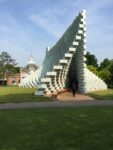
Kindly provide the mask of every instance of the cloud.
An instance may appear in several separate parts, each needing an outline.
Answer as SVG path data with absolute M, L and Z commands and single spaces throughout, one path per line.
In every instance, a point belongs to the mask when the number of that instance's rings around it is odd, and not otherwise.
M 112 24 L 113 24 L 112 10 L 113 6 L 113 0 L 105 0 L 101 1 L 97 0 L 85 0 L 87 1 L 81 0 L 53 0 L 55 1 L 47 0 L 42 0 L 39 2 L 36 0 L 33 1 L 29 0 L 21 1 L 0 0 L 0 2 L 7 2 L 0 6 L 0 50 L 6 49 L 13 55 L 15 56 L 20 64 L 25 64 L 26 60 L 31 53 L 38 59 L 39 63 L 41 63 L 44 57 L 45 49 L 46 46 L 52 44 L 59 39 L 76 16 L 81 9 L 86 9 L 87 13 L 87 50 L 94 54 L 98 57 L 99 61 L 106 57 L 111 58 L 113 55 L 113 28 Z M 18 14 L 18 10 L 22 12 Z M 39 56 L 40 53 L 40 58 Z
M 82 1 L 84 0 L 78 0 L 76 1 L 72 0 L 73 3 L 70 3 L 70 7 L 74 10 L 76 7 L 76 11 L 79 11 L 81 9 L 86 9 L 87 13 L 87 46 L 87 50 L 94 54 L 95 54 L 99 61 L 100 62 L 106 57 L 111 58 L 109 59 L 113 58 L 113 25 L 112 27 L 113 23 L 112 13 L 113 1 L 111 0 L 105 0 L 101 1 L 95 0 L 88 0 L 84 2 Z
M 27 27 L 26 28 L 26 29 L 16 21 L 16 19 L 6 12 L 7 13 L 1 14 L 0 12 L 0 17 L 1 19 L 4 18 L 0 25 L 0 51 L 7 51 L 14 56 L 15 59 L 16 57 L 17 63 L 22 66 L 26 64 L 28 57 L 29 59 L 30 54 L 32 54 L 34 46 L 35 45 L 33 41 L 31 40 L 33 40 L 29 34 Z
M 113 37 L 113 26 L 112 28 L 113 21 L 112 17 L 109 12 L 110 8 L 111 7 L 113 6 L 113 2 L 112 0 L 108 0 L 108 1 L 103 0 L 103 2 L 97 1 L 92 1 L 93 3 L 87 5 L 87 37 L 88 41 L 87 45 L 88 50 L 95 54 L 100 62 L 101 61 L 106 57 L 111 58 L 112 55 L 113 57 L 113 41 L 112 43 Z
M 48 14 L 44 16 L 39 15 L 37 14 L 33 14 L 29 16 L 29 19 L 37 25 L 43 28 L 47 31 L 52 35 L 56 37 L 57 38 L 59 38 L 61 36 L 63 29 L 61 28 L 63 28 L 61 24 L 59 22 L 55 17 L 52 17 L 52 13 Z
M 69 1 L 62 1 L 60 6 L 58 5 L 57 4 L 55 8 L 48 9 L 48 7 L 43 10 L 45 11 L 37 14 L 37 13 L 30 14 L 29 18 L 32 22 L 38 26 L 40 26 L 43 28 L 52 35 L 56 37 L 58 39 L 62 34 L 68 26 L 72 21 L 73 18 L 75 18 L 75 14 L 77 15 L 78 12 L 83 9 L 86 9 L 87 13 L 87 37 L 88 41 L 87 46 L 87 50 L 90 51 L 96 55 L 98 54 L 99 61 L 103 61 L 101 60 L 105 57 L 102 56 L 110 57 L 111 52 L 110 52 L 113 47 L 112 41 L 113 37 L 113 25 L 112 27 L 113 21 L 112 16 L 106 11 L 110 10 L 110 6 L 112 9 L 113 3 L 113 1 L 111 0 L 105 0 L 101 1 L 95 0 L 89 0 L 85 1 L 81 0 L 71 0 Z M 101 55 L 101 52 L 105 53 L 105 55 Z M 63 18 L 63 22 L 62 20 Z
M 60 38 L 61 34 L 62 35 L 66 28 L 70 23 L 69 23 L 71 18 L 72 18 L 69 14 L 66 19 L 66 16 L 64 19 L 64 17 L 67 13 L 67 12 L 65 8 L 61 8 L 63 9 L 56 7 L 58 8 L 52 8 L 54 9 L 47 7 L 49 8 L 45 9 L 45 11 L 40 13 L 33 13 L 28 16 L 29 20 L 31 21 L 39 27 L 39 26 L 41 27 L 53 36 L 57 38 L 57 39 Z M 69 18 L 70 16 L 70 20 Z

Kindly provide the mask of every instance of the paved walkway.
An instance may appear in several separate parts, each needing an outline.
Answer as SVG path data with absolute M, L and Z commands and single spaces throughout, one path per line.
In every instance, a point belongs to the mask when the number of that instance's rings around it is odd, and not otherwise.
M 17 109 L 32 108 L 49 108 L 64 107 L 78 107 L 93 106 L 113 106 L 113 100 L 94 100 L 88 101 L 90 100 L 85 100 L 81 101 L 78 100 L 74 101 L 61 101 L 45 102 L 33 102 L 17 103 L 8 103 L 0 104 L 0 110 L 5 109 Z
M 5 109 L 17 109 L 34 108 L 47 108 L 64 107 L 77 107 L 94 106 L 113 106 L 113 100 L 95 100 L 92 98 L 81 94 L 77 94 L 75 95 L 77 96 L 73 97 L 71 92 L 66 92 L 62 94 L 61 94 L 56 98 L 59 100 L 55 100 L 47 102 L 31 102 L 15 103 L 6 103 L 0 104 L 0 110 Z
M 84 100 L 94 100 L 94 99 L 88 96 L 82 94 L 78 94 L 78 92 L 74 98 L 71 92 L 65 92 L 65 93 L 58 95 L 57 99 L 63 101 L 72 101 L 81 100 L 79 101 Z

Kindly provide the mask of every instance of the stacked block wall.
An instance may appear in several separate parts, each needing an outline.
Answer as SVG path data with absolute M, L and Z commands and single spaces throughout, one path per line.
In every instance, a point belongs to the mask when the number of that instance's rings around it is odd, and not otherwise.
M 73 22 L 72 24 L 66 31 L 61 38 L 56 44 L 55 46 L 46 52 L 46 56 L 43 63 L 40 67 L 40 68 L 27 78 L 23 80 L 20 84 L 20 86 L 27 87 L 39 87 L 43 88 L 39 85 L 43 85 L 44 88 L 47 93 L 55 92 L 64 88 L 65 88 L 66 84 L 67 77 L 68 71 L 71 76 L 74 76 L 78 82 L 78 89 L 80 93 L 83 93 L 95 90 L 103 89 L 107 88 L 106 84 L 98 77 L 88 70 L 85 63 L 86 45 L 86 16 L 85 11 L 83 11 L 79 13 L 79 14 Z M 66 53 L 68 57 L 68 55 L 72 54 L 72 57 L 68 58 L 64 56 L 66 56 Z M 55 67 L 56 68 L 58 69 L 56 71 Z

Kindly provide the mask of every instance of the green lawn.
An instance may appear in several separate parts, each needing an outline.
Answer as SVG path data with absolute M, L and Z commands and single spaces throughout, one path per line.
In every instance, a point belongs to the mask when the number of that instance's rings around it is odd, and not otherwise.
M 99 100 L 113 100 L 113 89 L 109 89 L 107 90 L 99 91 L 88 93 L 87 95 Z
M 30 102 L 34 101 L 32 102 L 39 101 L 48 101 L 52 100 L 51 98 L 39 96 L 34 96 L 34 92 L 37 90 L 33 88 L 25 88 L 15 87 L 11 86 L 13 87 L 0 87 L 0 103 L 9 102 L 25 102 L 32 101 Z
M 14 110 L 4 110 L 0 111 L 0 150 L 113 150 L 113 107 L 87 107 L 85 108 L 62 108 L 36 109 Z

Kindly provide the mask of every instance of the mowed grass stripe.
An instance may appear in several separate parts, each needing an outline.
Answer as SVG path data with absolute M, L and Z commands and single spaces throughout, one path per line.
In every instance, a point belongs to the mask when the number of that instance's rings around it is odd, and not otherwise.
M 30 102 L 45 101 L 51 101 L 52 99 L 48 97 L 36 96 L 35 97 L 34 92 L 38 89 L 32 88 L 27 88 L 15 87 L 11 86 L 13 87 L 9 86 L 11 87 L 0 87 L 0 103 L 11 102 Z
M 113 150 L 113 107 L 87 107 L 85 108 L 60 108 L 42 109 L 20 110 L 6 110 L 0 111 L 0 150 L 99 150 Z
M 88 93 L 87 95 L 92 97 L 98 100 L 113 100 L 113 89 L 109 89 L 107 90 L 97 91 Z

